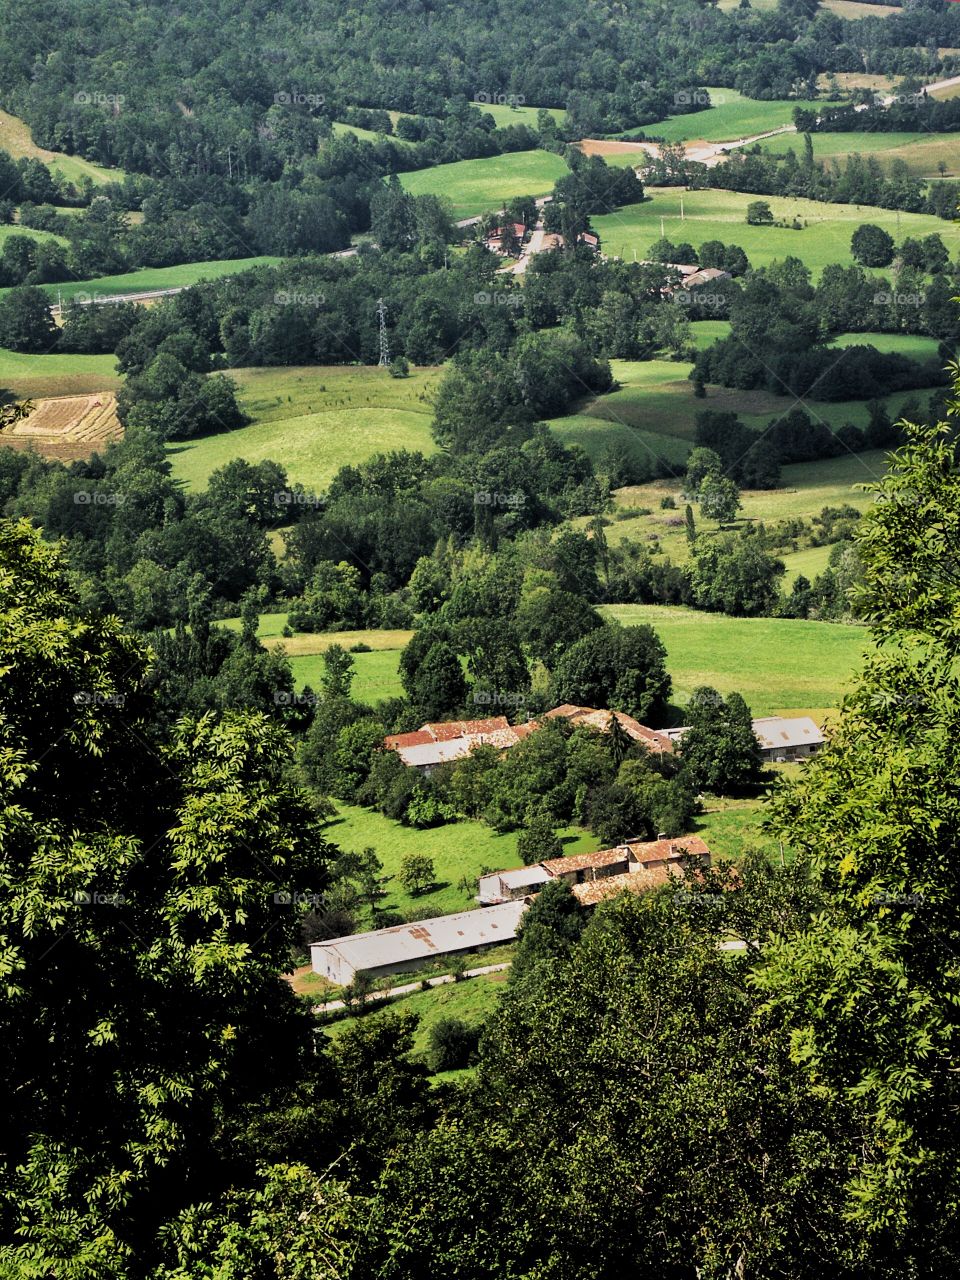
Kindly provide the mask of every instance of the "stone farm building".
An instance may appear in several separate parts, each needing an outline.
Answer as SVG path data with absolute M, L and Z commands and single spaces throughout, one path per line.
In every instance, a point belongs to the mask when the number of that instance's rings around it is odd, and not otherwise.
M 438 765 L 464 757 L 477 745 L 490 745 L 502 750 L 510 748 L 541 727 L 536 719 L 512 727 L 504 715 L 485 719 L 425 723 L 418 730 L 406 733 L 389 735 L 384 738 L 384 748 L 397 752 L 404 764 L 428 774 Z M 630 738 L 644 743 L 650 751 L 663 754 L 675 751 L 673 741 L 667 733 L 650 729 L 624 713 L 566 704 L 545 713 L 544 719 L 563 718 L 574 724 L 584 724 L 606 733 L 614 715 Z
M 762 758 L 767 762 L 784 762 L 801 760 L 813 755 L 826 743 L 825 737 L 811 717 L 791 717 L 771 716 L 752 720 L 752 727 L 759 744 Z M 666 730 L 665 732 L 676 744 L 687 731 L 686 727 Z
M 514 940 L 523 914 L 543 885 L 553 879 L 565 879 L 582 906 L 589 907 L 620 892 L 644 893 L 668 883 L 687 867 L 704 868 L 710 866 L 711 852 L 700 837 L 691 836 L 647 842 L 634 842 L 599 852 L 549 860 L 534 866 L 509 869 L 479 878 L 479 908 L 406 924 L 310 944 L 312 969 L 338 985 L 348 984 L 360 970 L 374 977 L 417 969 L 429 960 L 482 949 Z
M 621 882 L 621 888 L 631 888 L 637 892 L 657 887 L 689 866 L 709 867 L 711 859 L 710 851 L 700 836 L 687 836 L 646 842 L 628 842 L 611 849 L 548 860 L 534 865 L 489 873 L 478 880 L 478 899 L 484 906 L 514 901 L 536 893 L 551 879 L 564 879 L 580 897 L 580 888 L 608 878 Z
M 504 715 L 487 719 L 426 723 L 418 730 L 408 733 L 389 735 L 383 739 L 385 748 L 396 751 L 403 763 L 427 773 L 440 764 L 465 757 L 477 745 L 490 745 L 502 750 L 511 747 L 540 726 L 534 721 L 512 727 Z

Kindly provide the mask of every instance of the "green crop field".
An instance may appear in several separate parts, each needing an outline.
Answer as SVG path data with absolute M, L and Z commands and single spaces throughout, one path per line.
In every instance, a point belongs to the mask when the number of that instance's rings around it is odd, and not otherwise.
M 516 850 L 518 832 L 499 835 L 483 822 L 464 820 L 425 830 L 407 827 L 376 812 L 355 806 L 337 804 L 338 816 L 325 829 L 326 836 L 341 849 L 359 851 L 372 846 L 383 865 L 385 874 L 394 878 L 404 856 L 409 853 L 425 854 L 433 859 L 438 884 L 432 891 L 412 897 L 392 878 L 387 885 L 388 895 L 383 901 L 384 908 L 406 915 L 415 909 L 440 915 L 468 909 L 475 905 L 476 880 L 484 871 L 515 867 L 522 864 Z M 601 846 L 593 835 L 578 828 L 560 829 L 565 855 L 597 850 Z M 469 883 L 467 888 L 459 887 L 464 878 Z
M 757 196 L 724 190 L 684 191 L 679 188 L 647 188 L 649 199 L 592 220 L 606 253 L 629 259 L 646 257 L 652 244 L 663 234 L 674 241 L 689 241 L 697 250 L 705 241 L 715 239 L 742 246 L 754 268 L 791 255 L 801 259 L 816 276 L 829 263 L 854 264 L 850 249 L 851 236 L 860 224 L 869 222 L 883 227 L 899 242 L 909 236 L 941 235 L 952 253 L 957 249 L 958 228 L 932 215 L 900 213 L 884 209 L 822 203 L 798 198 L 764 197 L 777 219 L 806 223 L 800 230 L 774 226 L 758 227 L 746 225 L 746 208 Z
M 0 387 L 21 399 L 83 394 L 116 389 L 120 384 L 114 355 L 61 354 L 37 355 L 26 354 L 0 349 Z
M 682 708 L 695 688 L 707 684 L 721 693 L 741 692 L 756 717 L 775 713 L 812 715 L 819 721 L 836 706 L 871 642 L 865 629 L 852 625 L 765 618 L 741 619 L 676 607 L 631 604 L 602 606 L 600 611 L 626 625 L 648 624 L 653 626 L 667 650 L 667 667 L 674 681 L 673 699 L 682 721 Z
M 25 158 L 38 158 L 53 172 L 59 172 L 69 181 L 76 184 L 84 177 L 98 184 L 122 181 L 125 175 L 121 170 L 105 168 L 81 157 L 44 149 L 34 143 L 28 126 L 20 119 L 0 110 L 0 149 L 7 151 L 14 159 Z
M 190 286 L 202 280 L 214 280 L 260 266 L 277 266 L 284 260 L 273 255 L 240 259 L 195 262 L 160 268 L 145 268 L 121 274 L 85 280 L 74 280 L 57 284 L 46 284 L 42 286 L 53 301 L 60 295 L 65 302 L 78 294 L 115 296 L 114 295 Z
M 412 369 L 409 378 L 393 379 L 385 369 L 363 366 L 310 366 L 236 370 L 229 373 L 239 383 L 241 404 L 253 423 L 238 430 L 170 445 L 174 474 L 190 486 L 203 486 L 212 471 L 239 456 L 251 462 L 273 460 L 287 468 L 290 480 L 319 489 L 326 485 L 341 466 L 362 462 L 376 453 L 404 448 L 430 454 L 435 448 L 430 431 L 432 414 L 430 396 L 441 374 L 437 368 Z
M 403 188 L 414 195 L 435 194 L 449 199 L 454 217 L 460 219 L 500 208 L 506 200 L 518 196 L 537 196 L 549 193 L 558 179 L 569 171 L 560 157 L 541 149 L 445 164 L 422 170 L 399 174 Z
M 874 157 L 885 167 L 897 159 L 903 160 L 911 173 L 919 177 L 937 177 L 939 173 L 938 163 L 942 160 L 946 166 L 946 176 L 955 177 L 960 170 L 960 133 L 939 134 L 895 132 L 887 133 L 841 132 L 835 133 L 816 133 L 812 135 L 814 157 L 819 160 L 842 159 L 848 155 L 857 154 Z M 802 155 L 804 141 L 793 132 L 765 139 L 759 144 L 763 150 L 783 155 L 789 150 Z
M 665 120 L 644 126 L 643 132 L 649 137 L 662 138 L 670 142 L 696 140 L 715 142 L 738 140 L 768 131 L 792 123 L 794 109 L 803 103 L 794 100 L 759 101 L 747 98 L 734 89 L 722 87 L 709 87 L 712 107 L 697 112 L 670 117 Z M 616 136 L 627 138 L 635 136 L 641 131 L 635 129 Z

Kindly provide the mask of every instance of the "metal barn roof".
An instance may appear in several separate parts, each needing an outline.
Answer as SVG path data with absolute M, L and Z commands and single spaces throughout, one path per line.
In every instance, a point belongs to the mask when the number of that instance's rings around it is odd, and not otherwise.
M 417 960 L 513 939 L 527 904 L 523 899 L 496 905 L 311 944 L 311 952 L 333 951 L 354 970 L 375 969 L 407 961 Z

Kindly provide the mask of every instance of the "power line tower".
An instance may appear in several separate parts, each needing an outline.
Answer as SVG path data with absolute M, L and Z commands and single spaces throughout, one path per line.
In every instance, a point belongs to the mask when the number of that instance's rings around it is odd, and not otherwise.
M 385 367 L 390 365 L 390 358 L 389 345 L 386 324 L 386 305 L 381 297 L 377 306 L 377 313 L 379 325 L 379 366 Z

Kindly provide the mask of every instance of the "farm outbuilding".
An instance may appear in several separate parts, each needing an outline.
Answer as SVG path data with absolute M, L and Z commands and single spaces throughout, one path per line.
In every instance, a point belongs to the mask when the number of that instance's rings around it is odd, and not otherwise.
M 415 969 L 434 958 L 478 950 L 513 940 L 527 905 L 525 898 L 505 903 L 311 944 L 311 960 L 313 971 L 340 985 L 348 984 L 360 970 L 374 977 Z

